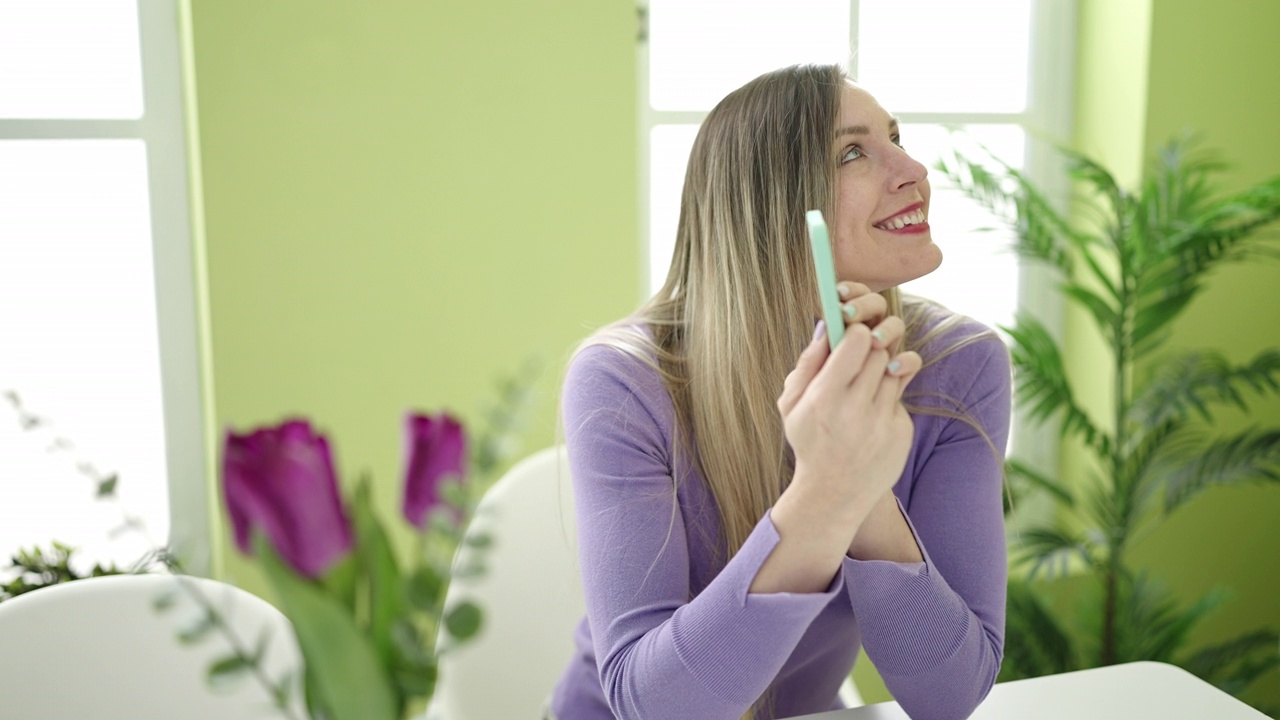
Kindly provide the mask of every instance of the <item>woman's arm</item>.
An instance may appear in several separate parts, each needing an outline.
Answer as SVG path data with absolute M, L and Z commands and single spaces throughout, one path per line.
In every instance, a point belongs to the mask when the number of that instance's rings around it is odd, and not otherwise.
M 838 561 L 823 593 L 752 595 L 748 587 L 779 542 L 779 536 L 767 514 L 715 579 L 691 599 L 689 541 L 706 541 L 707 524 L 686 527 L 686 512 L 696 524 L 700 514 L 678 505 L 672 477 L 670 402 L 658 377 L 640 362 L 610 348 L 589 348 L 576 357 L 565 380 L 564 415 L 578 521 L 580 563 L 589 622 L 604 696 L 618 718 L 686 718 L 737 720 L 772 682 L 813 620 L 844 586 Z
M 897 701 L 915 720 L 948 720 L 968 717 L 994 684 L 1003 652 L 1006 581 L 1006 558 L 1002 505 L 1002 465 L 1010 412 L 1010 377 L 1008 352 L 996 338 L 971 343 L 922 373 L 918 379 L 926 389 L 956 397 L 989 438 L 961 420 L 936 420 L 942 427 L 924 456 L 916 459 L 912 484 L 902 483 L 893 504 L 906 510 L 898 513 L 920 551 L 920 562 L 849 559 L 844 566 L 846 582 L 866 651 Z M 887 535 L 872 537 L 872 524 L 864 524 L 859 541 L 899 548 L 900 528 L 886 521 Z

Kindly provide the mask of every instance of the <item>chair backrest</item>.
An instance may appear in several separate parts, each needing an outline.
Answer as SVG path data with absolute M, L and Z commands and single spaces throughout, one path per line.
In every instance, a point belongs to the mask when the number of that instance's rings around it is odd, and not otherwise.
M 493 546 L 479 551 L 464 545 L 455 560 L 455 568 L 479 561 L 488 568 L 484 575 L 455 579 L 449 588 L 446 606 L 466 597 L 478 603 L 483 612 L 483 624 L 477 638 L 444 654 L 440 659 L 438 683 L 430 716 L 455 720 L 489 720 L 497 718 L 536 718 L 573 652 L 572 632 L 585 613 L 576 549 L 576 527 L 568 462 L 562 446 L 538 451 L 512 467 L 484 496 L 467 533 L 493 535 Z
M 230 654 L 231 643 L 216 630 L 189 644 L 180 643 L 176 633 L 193 625 L 202 616 L 190 590 L 197 590 L 218 609 L 246 648 L 252 651 L 265 631 L 271 635 L 261 666 L 273 680 L 302 665 L 289 621 L 269 603 L 239 588 L 212 580 L 161 574 L 109 576 L 79 580 L 34 591 L 0 603 L 0 716 L 24 720 L 69 720 L 77 718 L 100 720 L 232 720 L 279 717 L 267 690 L 248 676 L 216 692 L 207 683 L 211 663 Z M 172 605 L 161 612 L 156 606 L 159 598 L 171 598 Z M 301 707 L 301 699 L 295 691 L 296 707 Z

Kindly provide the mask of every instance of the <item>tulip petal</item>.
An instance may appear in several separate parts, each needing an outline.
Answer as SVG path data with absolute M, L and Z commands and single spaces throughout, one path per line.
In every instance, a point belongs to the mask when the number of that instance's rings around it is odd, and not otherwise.
M 423 529 L 430 510 L 441 503 L 440 486 L 445 479 L 462 477 L 465 472 L 466 454 L 466 439 L 463 427 L 456 419 L 444 412 L 435 417 L 411 412 L 405 419 L 406 449 L 403 508 L 404 517 L 417 528 Z
M 261 530 L 283 559 L 301 574 L 314 578 L 322 574 L 351 549 L 353 540 L 350 522 L 340 497 L 328 440 L 303 420 L 290 420 L 274 428 L 262 428 L 244 436 L 228 431 L 225 448 L 223 474 L 225 499 L 238 547 L 245 552 L 250 552 L 250 538 L 254 529 Z

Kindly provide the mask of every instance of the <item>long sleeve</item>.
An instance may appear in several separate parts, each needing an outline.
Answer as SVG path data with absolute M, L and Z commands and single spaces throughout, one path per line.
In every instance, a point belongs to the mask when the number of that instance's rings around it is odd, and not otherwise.
M 909 565 L 878 561 L 845 560 L 844 577 L 866 650 L 893 696 L 913 720 L 955 720 L 968 717 L 991 689 L 999 670 L 1003 649 L 1007 568 L 1002 506 L 1002 462 L 1010 415 L 1010 365 L 1007 350 L 997 338 L 987 338 L 960 349 L 916 381 L 961 401 L 962 410 L 981 427 L 987 438 L 963 420 L 918 414 L 916 445 L 907 471 L 912 482 L 902 482 L 894 489 L 926 561 Z
M 611 348 L 588 348 L 576 357 L 565 379 L 563 414 L 575 493 L 581 569 L 589 624 L 601 683 L 608 706 L 617 718 L 688 718 L 737 720 L 772 682 L 812 622 L 843 588 L 844 578 L 838 575 L 826 593 L 748 595 L 749 586 L 779 538 L 767 513 L 738 552 L 708 584 L 692 597 L 689 532 L 700 538 L 709 525 L 697 513 L 714 509 L 682 507 L 672 477 L 670 401 L 656 374 L 639 361 Z M 693 513 L 697 527 L 686 528 L 686 513 Z

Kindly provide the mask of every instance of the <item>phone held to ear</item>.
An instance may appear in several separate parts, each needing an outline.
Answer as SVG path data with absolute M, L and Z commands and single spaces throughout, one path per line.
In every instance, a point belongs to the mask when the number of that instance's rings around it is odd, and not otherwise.
M 843 339 L 845 327 L 837 288 L 831 244 L 827 227 L 821 211 L 816 209 L 807 211 L 805 216 L 812 249 L 812 254 L 827 335 L 831 349 L 834 350 L 839 342 Z

